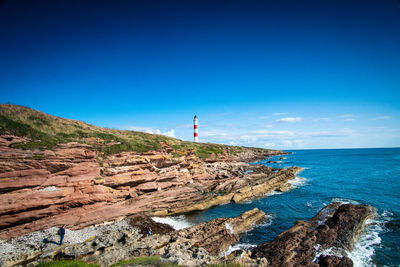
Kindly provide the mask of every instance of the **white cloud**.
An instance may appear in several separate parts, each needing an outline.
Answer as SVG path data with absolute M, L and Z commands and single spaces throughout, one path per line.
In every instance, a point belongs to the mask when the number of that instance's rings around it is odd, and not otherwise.
M 325 118 L 316 118 L 313 120 L 314 122 L 325 121 L 329 121 L 329 118 L 323 117 Z
M 276 116 L 281 116 L 287 114 L 283 112 L 279 113 L 274 113 L 271 115 Z
M 271 124 L 265 124 L 267 125 L 262 125 L 262 127 L 269 128 L 271 128 L 275 127 Z
M 167 136 L 175 138 L 175 130 L 173 129 L 169 130 L 166 132 L 162 132 L 158 129 L 156 129 L 155 132 L 155 134 L 158 134 Z
M 153 133 L 153 130 L 152 129 L 148 127 L 134 126 L 124 126 L 126 127 L 121 127 L 121 129 L 125 130 L 138 131 L 150 133 Z
M 258 134 L 260 134 L 264 136 L 264 137 L 273 136 L 293 136 L 295 135 L 294 132 L 290 131 L 280 131 L 262 130 L 254 130 L 256 131 L 251 131 L 251 133 Z
M 390 119 L 393 117 L 391 116 L 381 116 L 379 117 L 373 118 L 370 120 L 383 120 Z
M 138 131 L 143 132 L 151 134 L 158 134 L 167 136 L 175 138 L 175 130 L 173 129 L 168 130 L 164 132 L 159 129 L 153 129 L 148 127 L 134 126 L 127 126 L 121 128 L 127 130 Z
M 265 148 L 266 147 L 269 148 L 267 147 L 271 148 L 276 146 L 277 145 L 273 142 L 268 142 L 263 144 Z
M 339 117 L 344 118 L 349 118 L 356 117 L 352 114 L 344 114 L 346 115 L 342 115 Z
M 351 114 L 344 114 L 346 115 L 342 115 L 339 117 L 343 119 L 343 121 L 354 121 L 355 119 L 355 115 Z
M 243 135 L 238 138 L 247 142 L 255 142 L 259 139 L 258 138 L 257 136 Z
M 291 123 L 295 122 L 299 122 L 303 120 L 301 117 L 287 117 L 285 118 L 277 119 L 276 122 L 287 122 Z
M 294 148 L 299 147 L 300 144 L 303 143 L 303 140 L 299 139 L 294 139 L 296 140 L 283 140 L 281 141 L 283 146 L 286 147 L 290 147 Z
M 200 131 L 199 134 L 200 135 L 204 137 L 224 137 L 228 135 L 225 131 L 219 130 L 215 129 L 217 130 L 212 130 Z

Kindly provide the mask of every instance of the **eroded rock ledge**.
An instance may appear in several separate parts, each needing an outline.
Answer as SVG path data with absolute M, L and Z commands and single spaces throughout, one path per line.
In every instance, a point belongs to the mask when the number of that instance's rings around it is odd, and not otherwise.
M 248 152 L 235 155 L 222 155 L 217 158 L 201 159 L 189 150 L 177 157 L 168 146 L 156 152 L 138 154 L 131 152 L 125 152 L 106 157 L 100 155 L 89 145 L 74 143 L 63 144 L 52 150 L 34 151 L 12 148 L 12 144 L 27 141 L 23 138 L 12 136 L 0 136 L 0 239 L 7 239 L 49 227 L 66 224 L 69 229 L 78 229 L 103 222 L 116 220 L 135 214 L 142 214 L 163 216 L 197 210 L 202 210 L 213 206 L 231 202 L 237 202 L 262 196 L 274 190 L 287 190 L 285 184 L 294 177 L 302 168 L 275 169 L 261 165 L 250 165 L 246 162 L 263 159 L 267 156 L 286 153 L 281 151 L 252 150 Z
M 165 262 L 187 266 L 198 266 L 219 263 L 224 260 L 239 263 L 243 266 L 321 266 L 353 266 L 352 260 L 346 256 L 347 251 L 351 251 L 364 229 L 366 220 L 376 215 L 376 208 L 366 205 L 358 205 L 334 203 L 323 209 L 309 221 L 298 221 L 295 226 L 279 235 L 275 240 L 258 246 L 250 253 L 246 251 L 237 251 L 226 258 L 223 253 L 229 246 L 238 242 L 240 234 L 250 230 L 256 225 L 265 221 L 265 213 L 257 209 L 250 210 L 235 218 L 220 218 L 177 231 L 166 225 L 154 222 L 148 217 L 142 215 L 138 216 L 133 216 L 112 224 L 86 228 L 78 231 L 67 231 L 64 245 L 60 246 L 51 243 L 43 244 L 39 239 L 45 237 L 54 236 L 58 228 L 52 228 L 16 238 L 10 241 L 0 241 L 0 265 L 5 266 L 25 265 L 32 266 L 38 262 L 57 259 L 75 259 L 107 266 L 120 261 L 141 256 L 160 255 Z M 141 228 L 146 225 L 150 225 L 155 234 L 145 237 Z M 323 255 L 322 251 L 329 248 L 334 248 L 337 255 Z M 85 236 L 85 240 L 77 241 L 81 236 Z
M 266 258 L 270 266 L 353 266 L 352 260 L 346 256 L 347 251 L 352 251 L 355 243 L 364 229 L 366 220 L 376 215 L 376 208 L 368 205 L 356 205 L 350 204 L 332 203 L 323 209 L 314 217 L 308 221 L 300 221 L 296 222 L 295 226 L 284 232 L 271 242 L 260 245 L 253 250 L 252 254 L 252 258 Z M 344 257 L 319 254 L 324 250 L 332 247 Z
M 67 231 L 65 245 L 60 246 L 50 243 L 45 245 L 40 242 L 34 242 L 29 239 L 46 236 L 51 231 L 39 232 L 29 238 L 19 237 L 8 244 L 10 252 L 5 255 L 1 255 L 1 266 L 33 265 L 41 261 L 60 259 L 75 259 L 98 264 L 102 266 L 108 266 L 119 261 L 141 256 L 160 255 L 165 262 L 189 266 L 197 266 L 216 263 L 220 261 L 220 256 L 229 246 L 238 242 L 240 234 L 252 229 L 256 225 L 265 220 L 265 213 L 257 209 L 253 209 L 235 218 L 221 218 L 207 222 L 188 228 L 177 231 L 173 231 L 169 226 L 154 222 L 150 218 L 143 216 L 133 216 L 111 226 L 98 226 L 97 234 L 78 244 L 73 242 L 73 235 L 81 235 L 86 231 L 82 230 L 75 232 Z M 147 224 L 152 226 L 154 234 L 146 237 L 141 233 L 141 229 L 137 225 L 142 226 Z M 19 243 L 32 244 L 32 248 L 27 247 Z

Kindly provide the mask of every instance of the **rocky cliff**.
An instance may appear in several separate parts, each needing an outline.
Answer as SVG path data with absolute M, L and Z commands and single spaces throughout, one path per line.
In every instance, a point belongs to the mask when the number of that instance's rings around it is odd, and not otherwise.
M 98 153 L 91 145 L 76 143 L 61 144 L 50 150 L 25 150 L 11 147 L 14 143 L 23 142 L 24 138 L 2 135 L 0 139 L 0 238 L 9 238 L 48 227 L 65 224 L 72 229 L 77 229 L 106 221 L 141 213 L 161 216 L 208 208 L 212 206 L 230 202 L 236 202 L 260 196 L 278 188 L 294 177 L 301 168 L 274 169 L 260 165 L 249 165 L 244 161 L 267 156 L 265 152 L 256 152 L 205 160 L 198 157 L 190 151 L 183 155 L 176 156 L 167 147 L 163 150 L 143 153 L 126 152 L 100 157 Z

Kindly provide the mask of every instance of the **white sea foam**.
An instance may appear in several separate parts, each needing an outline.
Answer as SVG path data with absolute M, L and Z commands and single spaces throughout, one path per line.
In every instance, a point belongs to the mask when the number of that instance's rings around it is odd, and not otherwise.
M 284 192 L 280 192 L 275 190 L 274 191 L 267 193 L 266 196 L 268 196 L 279 195 L 283 193 Z
M 223 255 L 227 256 L 228 255 L 235 251 L 240 249 L 247 250 L 253 247 L 255 247 L 258 245 L 246 243 L 240 243 L 229 247 L 225 253 L 221 255 Z M 256 225 L 255 228 L 265 228 L 270 226 L 275 218 L 276 218 L 276 214 L 268 214 L 264 217 L 266 218 L 266 222 L 262 224 Z M 226 228 L 229 230 L 230 227 L 231 229 L 231 225 L 226 224 Z
M 326 255 L 347 256 L 353 261 L 354 267 L 371 267 L 376 265 L 372 262 L 372 258 L 375 252 L 375 248 L 381 243 L 381 239 L 378 235 L 386 230 L 384 226 L 386 222 L 390 220 L 391 212 L 385 211 L 375 219 L 370 219 L 366 221 L 366 227 L 364 232 L 359 239 L 355 244 L 353 251 L 350 252 L 345 250 L 333 247 L 323 250 L 318 246 L 316 247 L 317 255 L 315 259 L 321 255 Z M 349 203 L 348 199 L 346 202 L 344 203 Z
M 314 259 L 313 260 L 314 263 L 317 259 L 319 257 L 322 255 L 333 255 L 341 257 L 347 256 L 347 252 L 344 250 L 339 248 L 333 247 L 328 248 L 323 250 L 319 244 L 315 247 L 316 253 L 316 255 Z
M 393 213 L 385 210 L 379 215 L 373 219 L 367 220 L 366 224 L 366 228 L 364 232 L 360 237 L 360 239 L 356 242 L 354 250 L 348 255 L 353 261 L 355 267 L 369 266 L 376 266 L 372 261 L 372 257 L 375 252 L 375 248 L 381 243 L 381 239 L 379 235 L 388 230 L 385 226 L 386 223 L 393 219 Z
M 225 223 L 225 226 L 227 230 L 228 230 L 230 234 L 234 234 L 234 230 L 232 225 L 229 223 Z
M 265 228 L 271 226 L 273 221 L 277 217 L 276 214 L 268 214 L 266 215 L 265 216 L 266 220 L 265 223 L 260 224 L 256 225 L 255 229 L 256 228 Z
M 354 264 L 354 267 L 375 266 L 372 261 L 372 256 L 374 255 L 375 247 L 381 243 L 381 239 L 378 234 L 384 230 L 376 220 L 370 220 L 366 222 L 368 223 L 367 228 L 364 234 L 360 238 L 360 240 L 356 243 L 353 251 L 348 254 L 349 258 L 351 258 Z
M 223 254 L 226 256 L 230 255 L 233 252 L 237 250 L 244 249 L 242 250 L 247 250 L 253 247 L 256 247 L 256 245 L 252 244 L 244 243 L 240 243 L 229 247 L 227 251 Z
M 193 226 L 195 224 L 190 223 L 183 214 L 178 216 L 162 217 L 152 217 L 152 219 L 156 222 L 167 224 L 171 226 L 176 230 L 180 230 L 185 228 Z
M 361 204 L 360 202 L 355 200 L 342 198 L 334 198 L 333 197 L 332 202 L 338 202 L 344 204 L 350 204 L 357 205 Z
M 297 176 L 293 179 L 288 181 L 288 183 L 292 185 L 293 188 L 296 188 L 306 185 L 308 181 L 309 180 L 303 177 Z

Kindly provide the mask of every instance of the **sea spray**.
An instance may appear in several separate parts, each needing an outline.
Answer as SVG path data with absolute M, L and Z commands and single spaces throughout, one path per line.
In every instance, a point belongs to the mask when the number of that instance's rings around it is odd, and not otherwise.
M 225 225 L 226 229 L 228 230 L 230 234 L 234 234 L 234 230 L 232 225 L 231 224 L 226 222 Z
M 289 184 L 291 184 L 293 189 L 296 188 L 306 185 L 307 185 L 308 181 L 309 180 L 303 177 L 297 176 L 293 179 L 288 181 Z
M 244 250 L 248 250 L 254 247 L 256 247 L 257 246 L 253 244 L 243 243 L 239 243 L 232 246 L 229 246 L 229 247 L 225 253 L 224 252 L 224 256 L 228 256 L 229 255 L 233 252 L 241 249 Z
M 372 260 L 376 248 L 382 241 L 379 235 L 387 230 L 385 225 L 390 219 L 390 217 L 386 215 L 388 214 L 385 210 L 382 214 L 373 219 L 369 219 L 366 221 L 366 225 L 365 229 L 363 233 L 355 244 L 353 251 L 348 254 L 349 258 L 353 259 L 354 267 L 375 266 Z
M 152 217 L 152 218 L 155 222 L 167 224 L 174 228 L 174 230 L 180 230 L 189 227 L 193 226 L 195 224 L 190 223 L 183 214 L 178 216 L 162 217 Z

